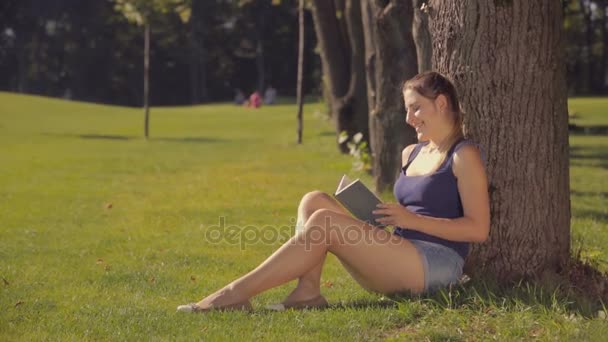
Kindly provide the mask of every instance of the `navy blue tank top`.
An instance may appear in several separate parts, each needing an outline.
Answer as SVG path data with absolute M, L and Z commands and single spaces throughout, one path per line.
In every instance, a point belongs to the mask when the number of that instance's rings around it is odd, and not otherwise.
M 457 180 L 452 171 L 453 154 L 462 146 L 475 143 L 468 140 L 460 140 L 451 147 L 441 165 L 431 174 L 411 176 L 406 176 L 406 170 L 419 153 L 422 147 L 428 144 L 428 142 L 418 143 L 411 152 L 406 165 L 402 169 L 394 187 L 394 194 L 397 201 L 414 213 L 426 216 L 451 219 L 463 216 L 463 209 L 457 186 Z M 396 227 L 394 233 L 404 238 L 415 240 L 422 240 L 440 244 L 451 248 L 459 254 L 463 259 L 467 256 L 470 243 L 447 240 L 403 227 Z

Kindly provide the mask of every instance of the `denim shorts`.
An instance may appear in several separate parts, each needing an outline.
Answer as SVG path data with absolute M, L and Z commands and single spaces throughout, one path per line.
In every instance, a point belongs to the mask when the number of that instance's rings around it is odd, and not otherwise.
M 418 240 L 408 240 L 416 247 L 421 257 L 424 270 L 424 292 L 431 292 L 458 282 L 463 272 L 464 261 L 460 255 L 452 249 L 443 245 L 426 241 Z

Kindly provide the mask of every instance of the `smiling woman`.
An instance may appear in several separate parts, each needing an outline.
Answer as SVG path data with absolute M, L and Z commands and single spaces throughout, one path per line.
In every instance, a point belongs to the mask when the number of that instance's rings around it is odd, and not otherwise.
M 398 203 L 381 204 L 373 213 L 383 215 L 376 223 L 396 226 L 394 234 L 354 218 L 330 196 L 319 191 L 310 192 L 303 197 L 299 204 L 296 234 L 255 269 L 198 302 L 179 306 L 177 311 L 202 312 L 219 309 L 251 310 L 250 298 L 264 291 L 295 279 L 299 280 L 297 287 L 277 308 L 317 308 L 326 306 L 327 302 L 320 292 L 320 276 L 327 252 L 336 255 L 346 269 L 361 286 L 371 291 L 389 294 L 400 292 L 418 293 L 435 290 L 458 281 L 468 252 L 469 242 L 482 242 L 488 237 L 490 217 L 486 175 L 479 149 L 471 142 L 463 138 L 460 111 L 454 86 L 443 76 L 434 72 L 425 72 L 404 83 L 404 98 L 407 110 L 406 122 L 416 129 L 420 143 L 406 147 L 403 152 L 402 171 L 393 189 Z

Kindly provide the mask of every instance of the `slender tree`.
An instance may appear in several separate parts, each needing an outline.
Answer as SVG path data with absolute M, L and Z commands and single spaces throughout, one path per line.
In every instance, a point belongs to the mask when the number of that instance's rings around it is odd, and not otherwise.
M 303 87 L 304 52 L 304 40 L 305 36 L 304 13 L 305 6 L 304 5 L 305 0 L 299 0 L 298 15 L 299 28 L 298 39 L 298 58 L 297 81 L 297 105 L 298 109 L 297 114 L 297 143 L 302 144 L 303 122 L 302 114 L 303 110 Z
M 115 0 L 115 9 L 120 12 L 131 22 L 144 27 L 144 69 L 143 92 L 144 122 L 144 136 L 147 140 L 149 136 L 149 89 L 150 41 L 151 25 L 155 15 L 163 15 L 170 11 L 175 11 L 185 23 L 190 20 L 191 8 L 185 3 L 180 0 Z
M 191 103 L 196 104 L 207 101 L 209 97 L 207 82 L 207 72 L 206 68 L 207 52 L 204 40 L 205 23 L 204 19 L 205 11 L 205 2 L 193 0 L 191 6 L 190 30 L 189 34 L 191 48 L 190 55 L 190 71 L 191 93 Z
M 446 1 L 432 0 L 429 4 L 429 27 L 433 40 L 433 67 L 451 78 L 457 84 L 465 113 L 466 132 L 481 145 L 487 157 L 487 169 L 489 174 L 492 221 L 490 237 L 486 243 L 474 247 L 467 262 L 468 273 L 492 275 L 501 280 L 519 279 L 557 271 L 569 257 L 570 249 L 569 162 L 567 100 L 562 43 L 562 10 L 560 1 L 548 0 L 511 0 L 507 1 L 465 0 Z

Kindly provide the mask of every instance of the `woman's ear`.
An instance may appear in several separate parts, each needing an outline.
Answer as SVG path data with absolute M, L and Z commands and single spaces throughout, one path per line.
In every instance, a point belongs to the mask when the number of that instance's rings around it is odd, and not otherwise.
M 448 109 L 448 104 L 447 97 L 443 94 L 439 94 L 435 100 L 435 104 L 438 109 L 440 113 L 445 113 Z

